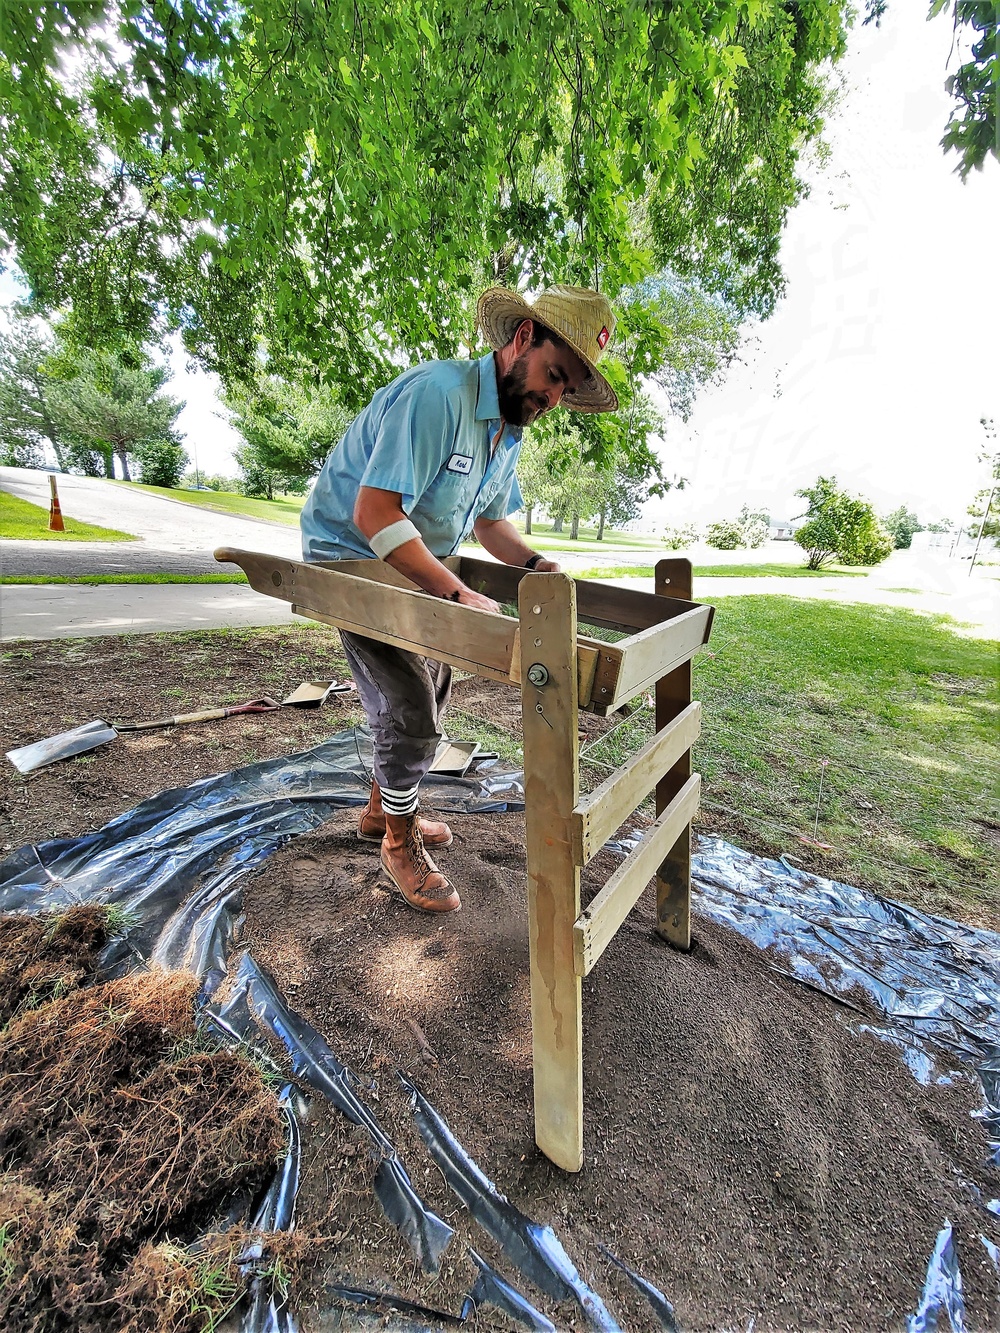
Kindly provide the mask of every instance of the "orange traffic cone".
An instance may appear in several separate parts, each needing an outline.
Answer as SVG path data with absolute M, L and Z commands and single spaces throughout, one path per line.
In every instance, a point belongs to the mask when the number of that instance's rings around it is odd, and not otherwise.
M 49 478 L 51 497 L 48 527 L 50 531 L 65 531 L 57 489 L 56 477 L 50 473 Z

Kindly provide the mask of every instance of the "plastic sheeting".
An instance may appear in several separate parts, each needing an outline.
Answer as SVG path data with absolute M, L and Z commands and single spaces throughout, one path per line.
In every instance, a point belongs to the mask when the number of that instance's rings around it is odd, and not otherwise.
M 598 1295 L 583 1282 L 551 1227 L 543 1227 L 532 1221 L 512 1205 L 484 1175 L 455 1138 L 445 1121 L 429 1104 L 412 1081 L 399 1072 L 400 1082 L 409 1094 L 418 1129 L 450 1187 L 477 1221 L 521 1272 L 555 1301 L 577 1300 L 590 1326 L 605 1333 L 620 1333 L 619 1328 Z
M 1000 934 L 974 929 L 855 888 L 788 867 L 784 862 L 761 859 L 717 839 L 700 839 L 692 864 L 699 911 L 733 928 L 763 949 L 771 949 L 786 962 L 788 975 L 837 999 L 856 986 L 865 991 L 885 1016 L 885 1023 L 865 1028 L 896 1046 L 916 1077 L 925 1082 L 960 1063 L 972 1068 L 982 1085 L 985 1104 L 983 1116 L 994 1142 L 993 1159 L 1000 1164 Z
M 290 839 L 317 827 L 339 807 L 365 803 L 372 771 L 370 737 L 350 730 L 300 755 L 258 764 L 159 794 L 90 835 L 21 848 L 0 865 L 0 911 L 53 910 L 86 900 L 127 905 L 131 927 L 105 951 L 106 972 L 113 976 L 149 962 L 196 971 L 211 997 L 228 968 L 244 874 Z M 886 1017 L 872 1032 L 896 1045 L 916 1076 L 928 1080 L 960 1064 L 977 1073 L 984 1089 L 984 1115 L 1000 1162 L 1000 938 L 792 868 L 783 862 L 762 860 L 716 839 L 700 839 L 693 865 L 697 909 L 766 948 L 786 974 L 841 1001 L 851 987 L 862 986 Z M 287 1045 L 298 1075 L 365 1130 L 383 1161 L 379 1198 L 426 1268 L 439 1261 L 451 1230 L 419 1200 L 393 1147 L 358 1094 L 358 1082 L 248 958 L 243 958 L 226 1005 L 210 1005 L 205 1017 L 233 1040 L 247 1040 L 255 1021 L 270 1027 Z M 455 1189 L 522 1272 L 556 1299 L 576 1299 L 593 1328 L 617 1328 L 601 1299 L 582 1282 L 555 1236 L 514 1210 L 477 1169 L 428 1103 L 420 1113 Z M 443 810 L 483 812 L 523 806 L 523 776 L 495 768 L 472 779 L 429 777 L 425 787 L 426 802 Z M 961 1275 L 949 1227 L 932 1255 L 924 1293 L 907 1333 L 932 1333 L 943 1310 L 953 1322 L 962 1319 Z M 256 1216 L 260 1227 L 292 1224 L 298 1161 L 296 1099 L 288 1093 L 289 1152 Z M 487 1299 L 534 1329 L 549 1322 L 483 1260 L 464 1314 Z M 296 1333 L 291 1311 L 258 1290 L 242 1325 L 243 1333 Z M 653 1304 L 665 1329 L 674 1315 L 666 1296 L 629 1269 L 628 1276 Z M 427 1326 L 396 1307 L 391 1326 L 412 1329 Z M 351 1327 L 386 1318 L 370 1308 Z M 996 1245 L 984 1235 L 983 1244 L 995 1257 Z

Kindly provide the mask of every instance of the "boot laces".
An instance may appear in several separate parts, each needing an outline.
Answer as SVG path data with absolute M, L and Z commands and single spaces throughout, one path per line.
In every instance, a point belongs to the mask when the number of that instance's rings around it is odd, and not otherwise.
M 427 859 L 418 819 L 415 814 L 408 822 L 405 848 L 412 866 L 419 877 L 421 884 L 425 881 L 431 872 Z

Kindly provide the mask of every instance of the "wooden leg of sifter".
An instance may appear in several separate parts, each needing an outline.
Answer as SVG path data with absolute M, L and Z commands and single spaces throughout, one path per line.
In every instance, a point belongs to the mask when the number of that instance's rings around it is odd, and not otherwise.
M 570 819 L 578 797 L 578 703 L 576 589 L 571 579 L 560 573 L 525 575 L 519 586 L 520 639 L 525 787 L 531 999 L 536 1143 L 546 1156 L 565 1171 L 578 1171 L 583 1164 L 582 1039 L 581 979 L 575 971 L 573 929 L 580 912 L 580 873 L 572 851 Z
M 679 949 L 689 950 L 691 941 L 691 825 L 687 824 L 657 872 L 657 930 L 661 937 Z M 690 659 L 658 681 L 655 690 L 655 723 L 657 731 L 661 730 L 691 702 L 692 670 Z M 690 560 L 680 558 L 659 560 L 655 568 L 655 594 L 691 600 L 692 595 L 692 568 Z M 691 751 L 687 750 L 656 786 L 656 815 L 662 813 L 692 772 Z

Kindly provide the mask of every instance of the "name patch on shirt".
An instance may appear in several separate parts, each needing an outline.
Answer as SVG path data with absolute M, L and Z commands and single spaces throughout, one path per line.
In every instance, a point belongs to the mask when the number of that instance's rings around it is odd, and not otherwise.
M 465 475 L 469 474 L 471 470 L 473 462 L 473 457 L 455 453 L 450 457 L 446 466 L 446 470 Z

